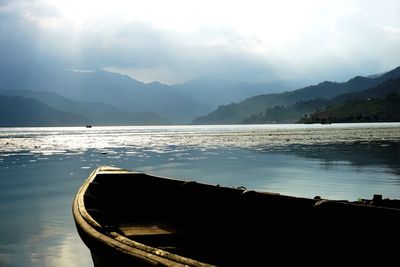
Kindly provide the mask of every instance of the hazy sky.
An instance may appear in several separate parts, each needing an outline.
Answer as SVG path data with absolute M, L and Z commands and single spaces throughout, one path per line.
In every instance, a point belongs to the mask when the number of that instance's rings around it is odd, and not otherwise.
M 94 0 L 0 0 L 0 68 L 35 68 L 47 66 L 81 70 L 103 69 L 127 73 L 144 82 L 157 80 L 168 84 L 182 82 L 195 77 L 207 75 L 227 79 L 259 82 L 280 79 L 307 79 L 315 81 L 330 80 L 342 81 L 358 74 L 365 75 L 382 72 L 400 65 L 400 0 L 314 0 L 291 1 L 287 0 L 265 1 L 245 0 L 241 1 L 229 0 L 169 0 L 165 1 L 143 0 L 114 0 L 110 1 Z

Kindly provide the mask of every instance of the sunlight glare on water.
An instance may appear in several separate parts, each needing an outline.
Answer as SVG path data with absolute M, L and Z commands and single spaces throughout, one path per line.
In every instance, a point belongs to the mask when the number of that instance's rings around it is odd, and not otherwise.
M 384 141 L 399 141 L 399 129 L 397 123 L 371 124 L 343 124 L 321 125 L 317 124 L 311 125 L 298 124 L 278 125 L 244 125 L 202 126 L 154 126 L 132 127 L 127 126 L 115 127 L 97 127 L 88 129 L 76 127 L 44 128 L 6 128 L 0 129 L 0 145 L 3 153 L 18 153 L 23 152 L 37 154 L 48 154 L 77 153 L 92 149 L 96 150 L 115 148 L 133 149 L 146 147 L 156 149 L 161 152 L 175 146 L 181 148 L 192 146 L 207 148 L 230 147 L 248 148 L 267 147 L 274 149 L 280 149 L 293 144 L 307 145 L 337 143 Z

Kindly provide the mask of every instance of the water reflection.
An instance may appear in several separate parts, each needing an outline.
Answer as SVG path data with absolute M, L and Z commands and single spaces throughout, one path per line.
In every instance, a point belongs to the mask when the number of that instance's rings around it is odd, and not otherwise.
M 321 164 L 325 164 L 326 166 L 340 164 L 345 164 L 347 163 L 355 166 L 368 168 L 371 167 L 379 168 L 379 166 L 383 169 L 392 173 L 399 177 L 399 183 L 400 181 L 400 142 L 386 141 L 375 141 L 371 142 L 362 142 L 344 143 L 321 145 L 297 145 L 289 146 L 287 150 L 290 153 L 294 153 L 304 158 L 320 160 Z M 265 152 L 270 151 L 267 148 Z
M 16 155 L 5 159 L 1 165 L 0 180 L 0 212 L 1 216 L 0 225 L 0 266 L 90 266 L 91 262 L 87 250 L 77 236 L 71 215 L 71 197 L 81 182 L 81 177 L 88 174 L 81 172 L 76 175 L 70 175 L 71 170 L 79 168 L 73 160 L 62 160 L 58 157 L 39 161 L 32 161 L 33 156 L 26 155 L 20 156 Z

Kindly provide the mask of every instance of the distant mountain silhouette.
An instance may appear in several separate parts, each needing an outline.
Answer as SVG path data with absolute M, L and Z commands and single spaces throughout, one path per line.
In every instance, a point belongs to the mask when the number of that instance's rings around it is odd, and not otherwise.
M 190 122 L 194 116 L 207 112 L 208 109 L 196 101 L 169 86 L 158 83 L 144 84 L 125 75 L 98 70 L 91 72 L 82 72 L 58 70 L 41 69 L 43 70 L 35 70 L 33 73 L 27 72 L 16 73 L 11 76 L 0 76 L 0 84 L 1 88 L 9 90 L 25 90 L 53 92 L 76 101 L 95 102 L 100 102 L 117 107 L 122 110 L 130 112 L 154 112 L 176 123 Z
M 400 121 L 400 78 L 395 79 L 391 79 L 378 86 L 356 93 L 341 95 L 331 100 L 330 105 L 323 110 L 315 112 L 307 116 L 302 118 L 301 122 L 305 123 L 332 122 L 385 122 Z
M 22 105 L 8 106 L 8 111 L 10 114 L 14 112 L 14 117 L 19 119 L 19 126 L 59 125 L 80 125 L 84 124 L 97 125 L 149 125 L 169 124 L 169 121 L 152 112 L 126 112 L 114 107 L 102 103 L 82 102 L 78 102 L 58 95 L 54 93 L 44 92 L 39 92 L 24 90 L 0 90 L 0 94 L 2 97 L 6 96 L 10 97 L 17 96 L 17 99 Z M 71 115 L 80 120 L 75 120 L 67 116 L 63 117 L 59 116 L 59 121 L 53 120 L 51 115 L 55 112 Z M 30 109 L 28 114 L 24 112 L 25 108 L 22 104 L 27 104 Z M 31 116 L 34 119 L 26 121 L 22 116 Z M 8 121 L 6 117 L 1 119 L 0 124 Z M 46 116 L 45 109 L 52 113 Z M 18 118 L 20 115 L 23 118 Z M 40 115 L 38 118 L 36 114 Z M 20 101 L 22 98 L 24 101 Z
M 332 99 L 331 104 L 337 104 L 348 100 L 355 99 L 362 99 L 366 100 L 370 98 L 381 98 L 392 92 L 395 92 L 400 93 L 400 74 L 399 77 L 395 78 L 391 78 L 376 86 L 371 88 L 360 91 L 360 92 L 344 94 L 338 96 Z
M 91 114 L 100 115 L 110 113 L 120 112 L 121 110 L 113 106 L 102 103 L 91 102 L 75 101 L 70 99 L 51 92 L 34 91 L 26 90 L 0 90 L 0 95 L 11 96 L 19 96 L 34 99 L 39 101 L 51 107 L 72 113 L 91 115 Z
M 395 79 L 390 79 L 375 87 L 358 92 L 343 94 L 330 99 L 317 98 L 306 101 L 300 101 L 292 105 L 284 106 L 274 106 L 276 107 L 266 109 L 265 111 L 258 114 L 254 114 L 244 119 L 241 123 L 248 123 L 252 124 L 257 123 L 293 123 L 299 121 L 303 116 L 307 116 L 307 118 L 303 118 L 302 122 L 311 122 L 308 114 L 324 110 L 324 109 L 343 104 L 350 101 L 354 104 L 360 100 L 367 100 L 373 98 L 382 98 L 391 93 L 396 92 L 400 93 L 400 78 Z M 355 114 L 359 112 L 362 107 L 361 103 L 357 103 L 358 110 L 354 109 L 354 116 L 359 116 Z M 376 121 L 384 121 L 383 114 L 376 118 Z M 367 104 L 365 107 L 365 113 L 370 113 L 372 112 L 367 110 L 369 109 Z M 379 105 L 383 105 L 387 102 L 379 102 Z M 348 112 L 351 112 L 351 106 L 348 107 Z M 314 116 L 315 118 L 320 117 L 321 119 L 325 116 Z M 370 122 L 374 116 L 370 117 Z M 370 105 L 373 102 L 369 102 Z
M 99 70 L 91 72 L 81 72 L 38 68 L 34 70 L 23 70 L 6 75 L 0 73 L 0 88 L 7 89 L 25 97 L 35 99 L 53 108 L 84 117 L 96 123 L 103 124 L 130 124 L 134 121 L 141 124 L 166 124 L 167 120 L 173 123 L 189 123 L 195 117 L 211 111 L 219 104 L 233 102 L 255 94 L 264 93 L 264 94 L 251 97 L 241 102 L 218 106 L 216 110 L 205 116 L 198 117 L 192 122 L 198 124 L 219 124 L 240 123 L 247 118 L 264 112 L 269 109 L 277 113 L 276 107 L 287 107 L 291 105 L 299 105 L 292 111 L 293 115 L 299 107 L 304 113 L 312 113 L 318 105 L 324 106 L 318 100 L 311 103 L 306 102 L 316 98 L 331 99 L 340 94 L 355 92 L 375 86 L 391 78 L 400 77 L 400 68 L 383 74 L 378 74 L 367 77 L 358 76 L 344 83 L 326 82 L 292 91 L 281 93 L 276 92 L 293 88 L 296 83 L 280 81 L 263 84 L 258 84 L 231 82 L 207 77 L 203 77 L 189 81 L 183 84 L 170 86 L 157 82 L 145 84 L 128 76 Z M 287 118 L 281 117 L 280 121 L 290 121 L 295 117 L 291 115 Z M 34 91 L 30 93 L 22 93 L 21 89 Z M 58 94 L 57 98 L 49 92 Z M 68 100 L 59 98 L 61 96 L 68 98 Z
M 74 100 L 102 102 L 110 105 L 115 106 L 127 111 L 136 112 L 154 112 L 159 114 L 174 122 L 181 123 L 188 121 L 194 116 L 204 110 L 202 105 L 183 94 L 178 92 L 163 84 L 145 84 L 133 79 L 128 76 L 99 70 L 89 73 L 64 72 L 59 85 L 48 88 L 45 90 L 52 90 L 60 94 L 68 97 Z
M 9 97 L 0 95 L 0 126 L 60 126 L 83 125 L 86 123 L 85 118 L 66 112 L 52 108 L 36 100 L 17 96 Z
M 296 88 L 302 81 L 276 81 L 268 83 L 259 83 L 237 82 L 228 81 L 211 77 L 200 77 L 178 85 L 173 85 L 173 88 L 184 94 L 185 94 L 206 106 L 210 111 L 216 108 L 220 105 L 240 101 L 249 97 L 256 95 L 281 92 Z
M 24 90 L 53 92 L 76 101 L 93 102 L 99 102 L 117 107 L 121 110 L 132 112 L 154 112 L 168 119 L 173 123 L 189 123 L 197 116 L 211 111 L 221 104 L 241 100 L 256 94 L 275 92 L 295 88 L 295 82 L 274 82 L 266 84 L 257 84 L 232 82 L 211 78 L 198 78 L 179 85 L 170 86 L 157 82 L 145 84 L 125 75 L 98 70 L 91 72 L 83 72 L 47 69 L 37 69 L 35 70 L 26 70 L 5 74 L 0 72 L 0 88 L 10 90 Z
M 247 119 L 251 116 L 257 116 L 257 115 L 275 107 L 284 107 L 296 104 L 305 105 L 299 101 L 307 101 L 317 98 L 330 99 L 342 94 L 361 91 L 378 85 L 387 80 L 400 77 L 400 67 L 398 67 L 393 70 L 381 75 L 376 75 L 375 78 L 370 78 L 359 76 L 353 78 L 346 82 L 340 83 L 326 81 L 319 84 L 302 88 L 294 91 L 276 94 L 272 94 L 260 95 L 249 98 L 241 102 L 232 104 L 219 106 L 218 109 L 204 116 L 198 117 L 193 121 L 193 124 L 230 124 L 239 123 L 244 121 L 250 123 Z M 293 120 L 293 116 L 291 116 L 290 120 Z M 317 103 L 313 103 L 314 107 Z M 296 111 L 295 110 L 290 112 L 292 113 Z M 309 109 L 304 111 L 310 111 Z
M 320 98 L 316 98 L 311 100 L 305 101 L 300 101 L 292 105 L 284 106 L 275 106 L 271 108 L 267 108 L 264 112 L 261 112 L 257 114 L 253 114 L 247 117 L 240 122 L 246 124 L 259 124 L 282 123 L 294 123 L 298 121 L 306 114 L 308 114 L 326 107 L 331 104 L 331 100 Z

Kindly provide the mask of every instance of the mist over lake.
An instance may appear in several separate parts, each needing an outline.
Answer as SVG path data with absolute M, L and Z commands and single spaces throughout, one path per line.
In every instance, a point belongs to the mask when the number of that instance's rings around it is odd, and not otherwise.
M 0 224 L 0 266 L 92 266 L 90 254 L 76 232 L 71 212 L 71 204 L 76 191 L 92 170 L 101 165 L 115 166 L 158 175 L 231 187 L 243 186 L 250 190 L 266 191 L 311 198 L 318 195 L 324 198 L 355 200 L 359 198 L 371 198 L 374 193 L 390 198 L 400 198 L 400 123 L 373 124 L 285 125 L 167 126 L 119 127 L 0 128 L 0 135 L 0 211 L 3 215 Z

